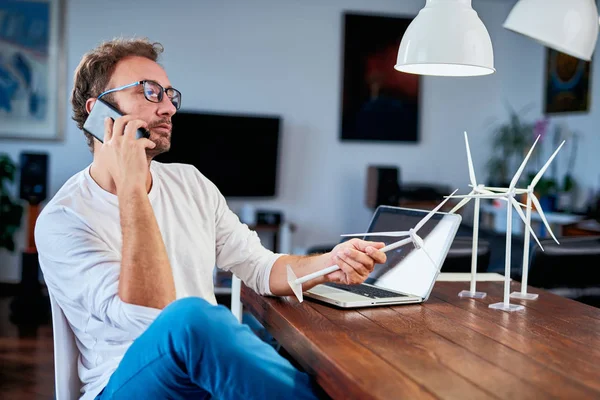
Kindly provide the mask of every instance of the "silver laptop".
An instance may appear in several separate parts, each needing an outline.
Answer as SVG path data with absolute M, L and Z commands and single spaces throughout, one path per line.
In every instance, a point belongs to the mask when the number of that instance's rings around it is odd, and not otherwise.
M 350 308 L 374 306 L 419 303 L 426 301 L 429 297 L 441 268 L 456 234 L 461 221 L 461 215 L 438 212 L 416 233 L 423 239 L 427 254 L 410 243 L 387 253 L 387 260 L 385 264 L 378 264 L 365 283 L 358 285 L 348 285 L 329 283 L 318 285 L 305 292 L 303 296 L 345 308 Z M 374 214 L 366 232 L 407 231 L 415 226 L 421 219 L 427 215 L 428 211 L 386 206 L 379 206 Z M 367 240 L 378 241 L 391 244 L 400 238 L 369 236 Z M 428 258 L 427 253 L 432 258 L 434 263 Z

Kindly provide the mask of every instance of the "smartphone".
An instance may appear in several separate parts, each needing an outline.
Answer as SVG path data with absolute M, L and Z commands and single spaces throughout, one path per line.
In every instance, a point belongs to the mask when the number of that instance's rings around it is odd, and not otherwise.
M 104 121 L 107 116 L 114 120 L 124 115 L 119 110 L 107 103 L 101 99 L 97 99 L 83 126 L 84 131 L 92 135 L 102 143 L 103 143 L 104 133 Z M 149 138 L 150 134 L 145 128 L 139 128 L 136 133 L 136 139 L 143 138 Z

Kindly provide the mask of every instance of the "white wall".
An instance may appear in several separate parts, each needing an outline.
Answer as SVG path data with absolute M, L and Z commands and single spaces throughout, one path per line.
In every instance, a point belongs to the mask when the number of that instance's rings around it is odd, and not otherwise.
M 294 247 L 301 248 L 325 242 L 335 242 L 339 233 L 364 229 L 371 214 L 364 204 L 365 173 L 368 163 L 395 164 L 402 168 L 402 181 L 441 182 L 466 189 L 467 172 L 462 132 L 469 131 L 476 166 L 482 177 L 489 148 L 489 117 L 505 116 L 504 102 L 509 101 L 517 108 L 532 102 L 537 106 L 531 117 L 540 116 L 542 106 L 544 54 L 543 47 L 501 28 L 514 0 L 474 0 L 474 6 L 489 30 L 495 49 L 497 74 L 476 78 L 426 78 L 422 80 L 421 139 L 418 144 L 343 143 L 338 140 L 341 81 L 342 12 L 348 10 L 414 16 L 423 5 L 424 0 L 286 0 L 159 1 L 89 0 L 69 0 L 67 28 L 68 84 L 64 95 L 70 94 L 72 74 L 82 55 L 101 41 L 120 35 L 148 36 L 166 46 L 162 61 L 173 85 L 182 90 L 186 109 L 277 114 L 283 115 L 283 123 L 279 197 L 275 200 L 260 203 L 261 207 L 283 210 L 287 219 L 295 223 L 298 229 L 294 235 Z M 64 141 L 52 144 L 1 140 L 0 149 L 16 156 L 22 150 L 45 150 L 51 154 L 51 193 L 55 193 L 68 177 L 92 161 L 81 133 L 70 119 L 70 115 L 64 115 L 68 125 Z M 591 114 L 568 118 L 570 124 L 586 134 L 577 168 L 580 179 L 587 185 L 595 184 L 600 171 L 594 153 L 600 139 L 593 126 L 599 117 L 594 103 Z M 18 280 L 20 271 L 17 258 L 0 253 L 0 281 Z M 231 202 L 232 209 L 239 207 L 240 202 Z M 585 167 L 595 172 L 583 174 Z

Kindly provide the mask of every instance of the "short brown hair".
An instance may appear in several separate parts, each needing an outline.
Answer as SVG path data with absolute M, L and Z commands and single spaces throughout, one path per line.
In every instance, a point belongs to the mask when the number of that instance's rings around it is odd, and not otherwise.
M 145 57 L 155 62 L 164 49 L 160 43 L 152 43 L 146 38 L 117 38 L 110 41 L 104 42 L 94 49 L 84 55 L 75 72 L 73 89 L 71 99 L 73 110 L 73 119 L 77 124 L 78 128 L 82 129 L 88 115 L 86 108 L 86 100 L 96 97 L 105 91 L 117 63 L 126 57 L 133 56 Z M 93 137 L 84 131 L 88 145 L 93 153 Z M 106 97 L 110 102 L 110 94 Z

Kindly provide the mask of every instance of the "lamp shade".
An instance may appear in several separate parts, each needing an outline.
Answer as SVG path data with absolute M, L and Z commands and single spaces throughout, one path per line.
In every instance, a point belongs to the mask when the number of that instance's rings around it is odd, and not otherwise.
M 594 51 L 598 35 L 599 24 L 597 7 L 594 0 L 520 0 L 513 8 L 504 24 L 505 28 L 532 38 L 546 46 L 578 58 L 589 61 Z
M 424 75 L 449 76 L 477 76 L 495 73 L 492 42 L 485 26 L 471 6 L 471 0 L 427 0 L 425 6 L 418 14 L 408 27 L 402 39 L 399 49 L 395 69 L 403 72 Z

